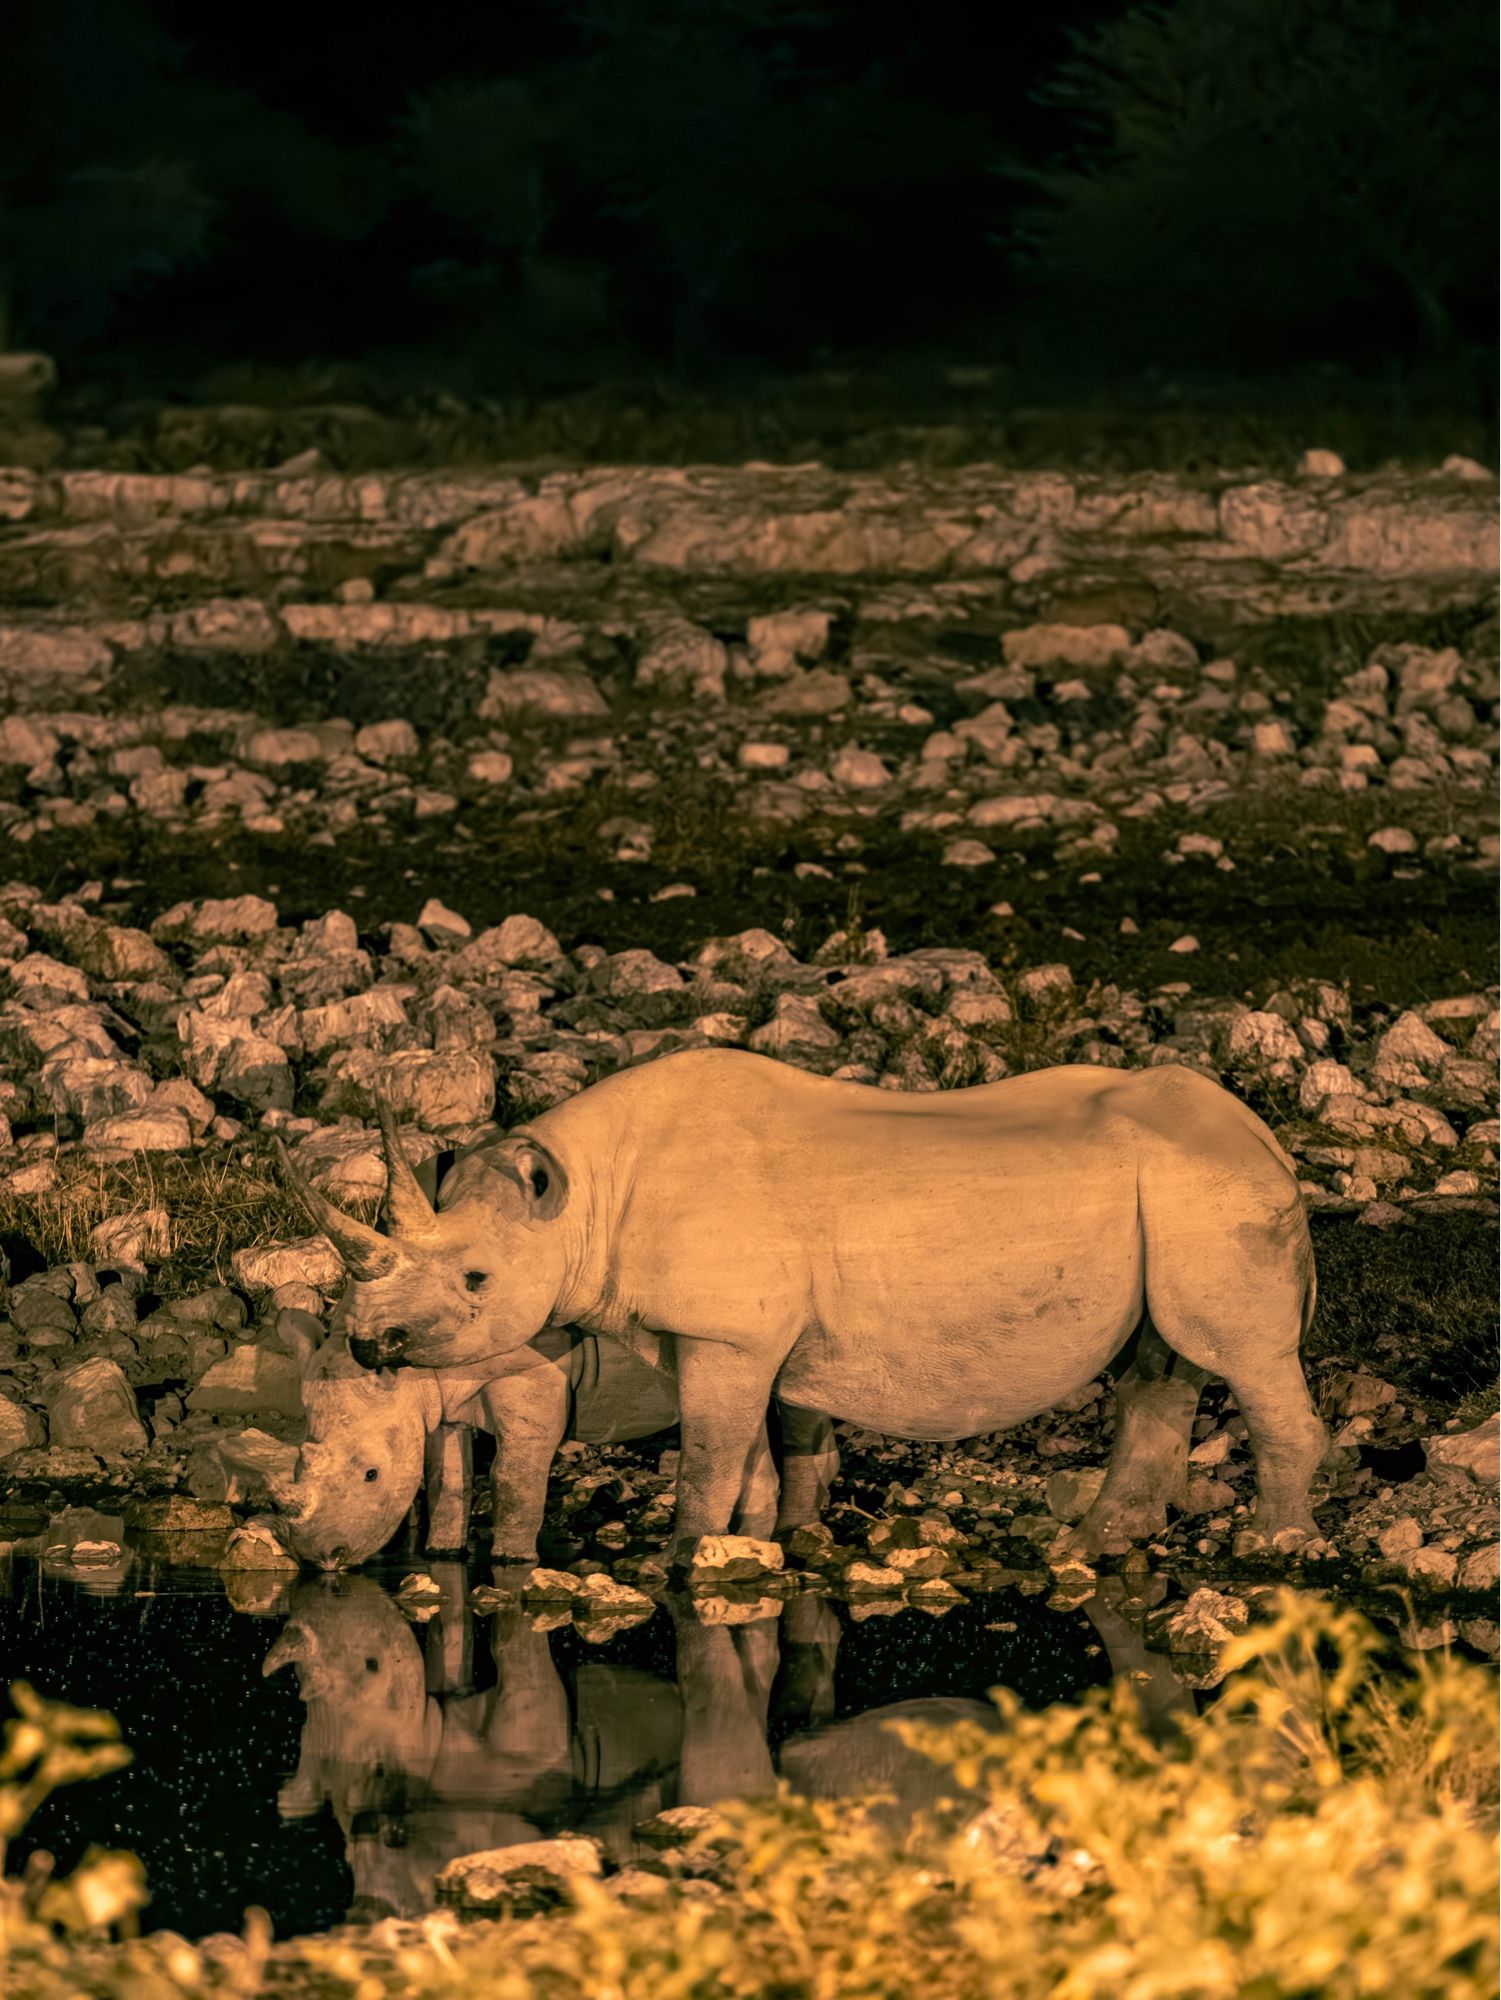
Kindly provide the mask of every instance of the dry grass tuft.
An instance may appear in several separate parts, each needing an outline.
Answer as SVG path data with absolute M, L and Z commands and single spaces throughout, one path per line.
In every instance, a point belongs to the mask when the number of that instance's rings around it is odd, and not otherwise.
M 128 1163 L 103 1163 L 72 1154 L 58 1160 L 59 1180 L 54 1187 L 35 1195 L 15 1195 L 0 1189 L 0 1233 L 24 1238 L 49 1265 L 98 1259 L 90 1234 L 103 1221 L 118 1217 L 144 1218 L 149 1210 L 163 1211 L 167 1219 L 167 1250 L 153 1270 L 160 1288 L 184 1290 L 230 1281 L 233 1252 L 307 1234 L 307 1221 L 277 1180 L 270 1160 L 249 1155 L 188 1158 L 139 1154 Z

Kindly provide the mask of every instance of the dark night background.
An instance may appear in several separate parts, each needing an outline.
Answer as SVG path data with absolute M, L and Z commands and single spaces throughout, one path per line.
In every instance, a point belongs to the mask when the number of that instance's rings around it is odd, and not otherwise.
M 1035 11 L 948 0 L 917 7 L 880 0 L 523 0 L 487 8 L 365 9 L 265 0 L 251 8 L 205 8 L 199 0 L 20 0 L 10 8 L 0 135 L 0 345 L 52 352 L 69 380 L 189 395 L 225 366 L 341 364 L 365 386 L 554 394 L 630 377 L 718 386 L 877 357 L 925 354 L 999 367 L 1029 391 L 1067 393 L 1163 369 L 1244 381 L 1336 366 L 1348 381 L 1437 393 L 1471 409 L 1493 397 L 1496 35 L 1490 0 L 1172 0 L 1158 7 L 1062 0 Z

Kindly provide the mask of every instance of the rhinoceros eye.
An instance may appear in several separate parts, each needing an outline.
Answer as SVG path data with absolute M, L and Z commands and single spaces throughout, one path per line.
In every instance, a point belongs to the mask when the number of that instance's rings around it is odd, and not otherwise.
M 371 1483 L 377 1481 L 379 1477 L 379 1470 L 375 1467 L 370 1467 L 364 1475 L 366 1483 Z
M 483 1289 L 489 1281 L 489 1274 L 476 1270 L 469 1270 L 464 1275 L 464 1281 L 467 1291 L 471 1293 L 477 1292 Z

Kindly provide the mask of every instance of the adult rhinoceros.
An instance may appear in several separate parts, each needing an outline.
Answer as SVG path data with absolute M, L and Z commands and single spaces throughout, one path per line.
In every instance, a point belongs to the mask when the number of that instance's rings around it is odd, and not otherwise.
M 1041 1412 L 1087 1383 L 1138 1334 L 1141 1345 L 1123 1378 L 1110 1469 L 1080 1534 L 1086 1546 L 1113 1547 L 1160 1530 L 1186 1479 L 1186 1452 L 1201 1384 L 1216 1374 L 1232 1387 L 1257 1455 L 1257 1537 L 1289 1547 L 1316 1536 L 1308 1490 L 1325 1441 L 1298 1360 L 1316 1289 L 1308 1229 L 1290 1163 L 1259 1118 L 1217 1085 L 1181 1065 L 1126 1072 L 1068 1065 L 956 1092 L 908 1094 L 819 1077 L 744 1051 L 681 1051 L 598 1082 L 455 1167 L 434 1210 L 387 1127 L 393 1240 L 312 1195 L 309 1207 L 350 1266 L 349 1347 L 361 1363 L 467 1367 L 526 1345 L 546 1326 L 573 1325 L 624 1343 L 677 1375 L 682 1431 L 676 1526 L 680 1544 L 725 1531 L 755 1457 L 769 1399 L 907 1438 L 946 1440 L 997 1430 Z

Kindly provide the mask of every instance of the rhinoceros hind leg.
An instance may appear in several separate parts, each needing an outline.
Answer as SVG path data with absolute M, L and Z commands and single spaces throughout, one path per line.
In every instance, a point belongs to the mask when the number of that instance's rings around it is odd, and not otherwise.
M 1319 1539 L 1310 1508 L 1310 1485 L 1327 1445 L 1324 1429 L 1314 1411 L 1299 1357 L 1299 1345 L 1312 1317 L 1316 1276 L 1302 1203 L 1278 1175 L 1269 1186 L 1264 1163 L 1243 1185 L 1232 1209 L 1223 1190 L 1217 1229 L 1206 1239 L 1204 1215 L 1165 1201 L 1143 1181 L 1148 1300 L 1153 1322 L 1177 1354 L 1227 1381 L 1248 1429 L 1258 1471 L 1254 1535 L 1265 1544 L 1288 1549 Z
M 1182 1508 L 1186 1500 L 1188 1454 L 1192 1427 L 1207 1372 L 1173 1353 L 1149 1321 L 1143 1326 L 1135 1358 L 1118 1380 L 1114 1443 L 1102 1489 L 1070 1538 L 1086 1553 L 1122 1553 L 1133 1543 L 1160 1535 L 1166 1528 L 1168 1507 Z
M 1228 1377 L 1249 1433 L 1257 1467 L 1257 1493 L 1253 1527 L 1236 1538 L 1237 1553 L 1268 1547 L 1285 1553 L 1321 1551 L 1325 1545 L 1310 1508 L 1310 1485 L 1327 1449 L 1327 1433 L 1314 1411 L 1298 1356 L 1296 1352 L 1262 1360 L 1246 1378 Z
M 1107 1652 L 1113 1681 L 1131 1686 L 1147 1734 L 1153 1742 L 1169 1742 L 1197 1712 L 1191 1691 L 1173 1674 L 1168 1656 L 1147 1651 L 1142 1626 L 1146 1611 L 1166 1594 L 1166 1581 L 1159 1576 L 1150 1578 L 1144 1596 L 1128 1595 L 1120 1576 L 1102 1577 L 1094 1594 L 1083 1608 Z

